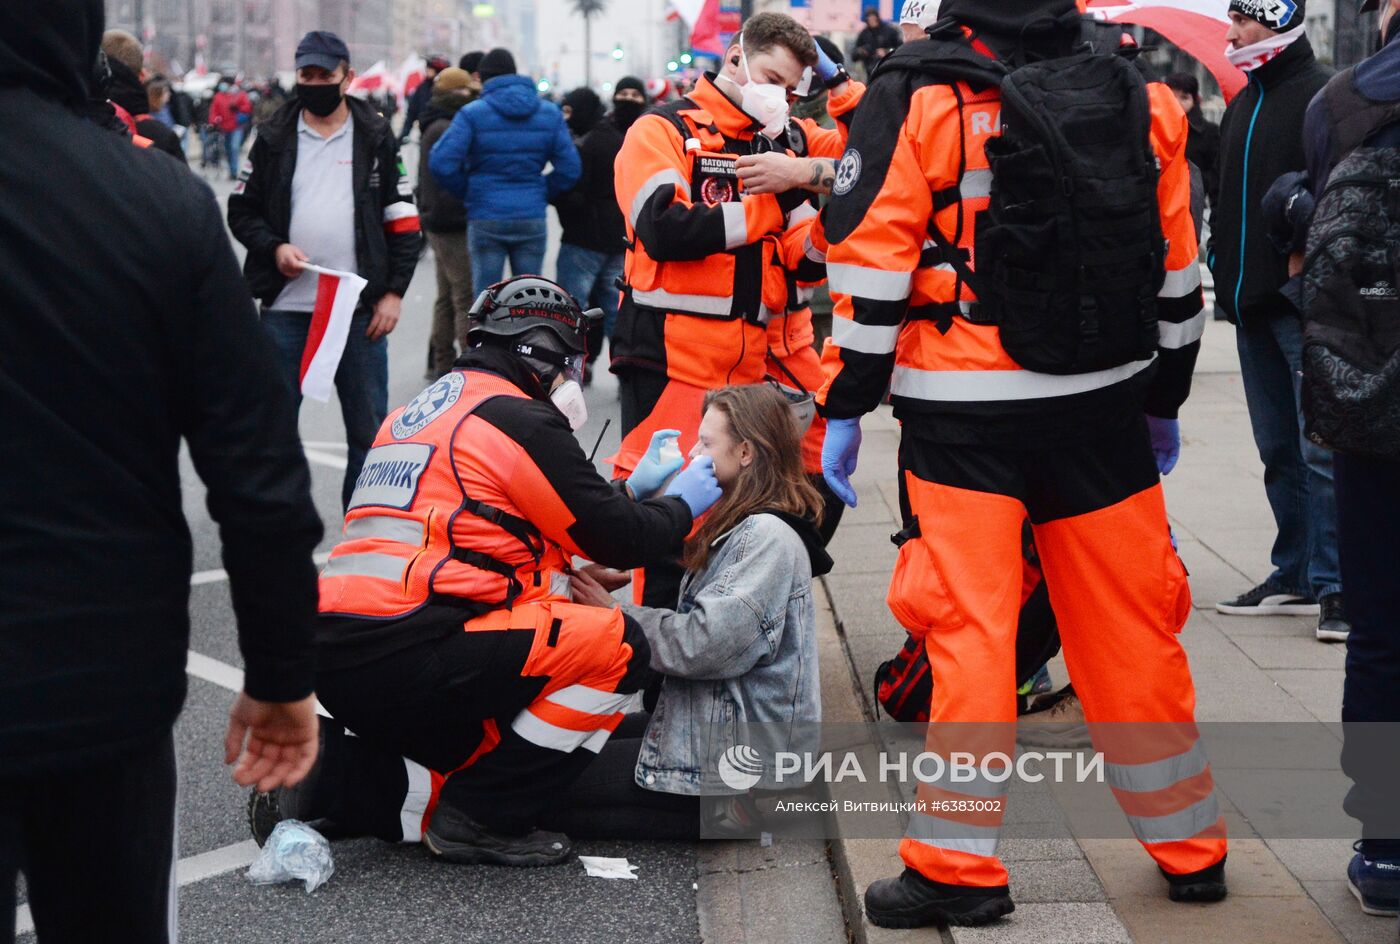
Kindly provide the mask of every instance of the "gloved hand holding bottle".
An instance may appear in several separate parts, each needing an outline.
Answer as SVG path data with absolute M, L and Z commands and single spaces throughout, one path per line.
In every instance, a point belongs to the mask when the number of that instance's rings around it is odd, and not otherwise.
M 825 480 L 836 495 L 849 507 L 857 507 L 857 497 L 848 477 L 856 471 L 862 436 L 860 418 L 828 419 L 822 451 L 822 469 Z
M 647 450 L 626 483 L 633 497 L 639 501 L 654 497 L 684 465 L 684 458 L 676 444 L 680 434 L 679 430 L 663 429 L 654 433 Z
M 1147 415 L 1146 419 L 1150 436 L 1151 445 L 1160 475 L 1164 476 L 1170 473 L 1175 467 L 1179 459 L 1181 442 L 1178 419 L 1167 419 Z
M 722 496 L 722 491 L 715 475 L 713 459 L 709 456 L 701 456 L 696 458 L 675 477 L 665 491 L 665 495 L 679 497 L 690 507 L 693 517 L 698 518 L 712 507 Z

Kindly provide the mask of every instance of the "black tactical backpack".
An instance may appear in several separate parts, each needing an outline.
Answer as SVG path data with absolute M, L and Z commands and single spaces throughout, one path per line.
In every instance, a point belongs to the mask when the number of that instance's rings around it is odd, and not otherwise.
M 1332 117 L 1333 160 L 1342 154 L 1318 203 L 1309 233 L 1302 288 L 1305 323 L 1303 358 L 1305 435 L 1318 444 L 1356 454 L 1400 460 L 1400 149 L 1359 147 L 1375 130 L 1400 120 L 1400 105 L 1371 102 L 1355 91 L 1349 70 L 1335 77 L 1323 93 Z
M 985 145 L 992 172 L 990 207 L 977 216 L 973 259 L 961 248 L 963 218 L 951 242 L 932 224 L 929 234 L 947 263 L 975 292 L 980 303 L 968 317 L 975 322 L 996 324 L 1006 352 L 1026 369 L 1055 374 L 1076 374 L 1108 369 L 1154 356 L 1158 347 L 1157 296 L 1165 280 L 1166 245 L 1160 222 L 1157 193 L 1160 169 L 1151 145 L 1151 113 L 1145 78 L 1134 63 L 1137 47 L 1121 48 L 1121 28 L 1099 24 L 1083 19 L 1079 40 L 1067 55 L 1030 62 L 997 62 L 974 51 L 953 20 L 930 29 L 930 45 L 896 66 L 982 87 L 1000 86 L 1002 134 Z M 961 202 L 961 186 L 933 194 L 936 211 Z M 961 167 L 967 164 L 964 139 Z

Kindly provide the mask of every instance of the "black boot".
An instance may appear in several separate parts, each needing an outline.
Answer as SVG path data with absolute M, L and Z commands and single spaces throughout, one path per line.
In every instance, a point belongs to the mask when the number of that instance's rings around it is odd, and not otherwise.
M 1222 901 L 1227 895 L 1228 891 L 1224 875 L 1225 859 L 1224 856 L 1218 863 L 1196 872 L 1180 875 L 1169 873 L 1159 868 L 1168 881 L 1168 891 L 1170 900 L 1177 902 L 1197 902 L 1206 903 Z
M 263 846 L 277 824 L 286 819 L 301 820 L 319 829 L 328 825 L 323 821 L 317 820 L 313 814 L 311 800 L 324 765 L 326 734 L 324 724 L 318 723 L 318 744 L 316 761 L 304 779 L 294 787 L 283 787 L 268 793 L 263 793 L 254 788 L 250 793 L 247 810 L 247 816 L 251 834 L 259 847 Z
M 459 810 L 439 801 L 425 834 L 425 843 L 435 855 L 455 864 L 492 864 L 519 867 L 558 865 L 567 860 L 572 852 L 571 841 L 563 834 L 536 830 L 524 835 L 513 835 L 491 832 Z
M 930 880 L 911 868 L 906 868 L 900 876 L 876 881 L 867 888 L 864 899 L 866 916 L 873 925 L 890 928 L 911 928 L 939 924 L 966 926 L 983 925 L 1015 911 L 1008 886 L 982 887 L 952 885 Z

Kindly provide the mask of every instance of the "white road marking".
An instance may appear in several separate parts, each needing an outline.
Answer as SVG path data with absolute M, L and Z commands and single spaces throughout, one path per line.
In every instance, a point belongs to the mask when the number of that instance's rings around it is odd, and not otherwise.
M 253 840 L 246 840 L 179 860 L 176 866 L 177 884 L 181 887 L 247 867 L 256 859 L 260 849 Z M 16 909 L 16 936 L 34 931 L 34 924 L 29 905 L 25 904 Z
M 229 579 L 225 569 L 212 569 L 192 574 L 190 582 L 192 586 L 197 586 L 225 581 Z M 318 565 L 323 565 L 330 559 L 330 551 L 313 554 L 313 562 Z
M 304 454 L 308 461 L 342 470 L 346 468 L 348 463 L 345 456 L 332 454 L 309 448 L 304 448 Z
M 235 693 L 242 693 L 245 673 L 241 669 L 192 650 L 188 650 L 186 670 L 188 674 Z M 318 701 L 314 702 L 316 712 L 323 717 L 331 717 Z

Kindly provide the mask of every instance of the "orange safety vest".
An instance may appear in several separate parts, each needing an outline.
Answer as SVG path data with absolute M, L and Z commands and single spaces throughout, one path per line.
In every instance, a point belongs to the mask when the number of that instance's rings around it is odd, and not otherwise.
M 528 398 L 516 385 L 492 373 L 459 370 L 449 373 L 386 419 L 369 451 L 345 517 L 344 533 L 320 578 L 320 613 L 370 618 L 401 618 L 430 603 L 462 606 L 480 612 L 566 595 L 568 555 L 506 498 L 505 481 L 525 450 L 498 429 L 473 415 L 484 402 L 500 396 Z

